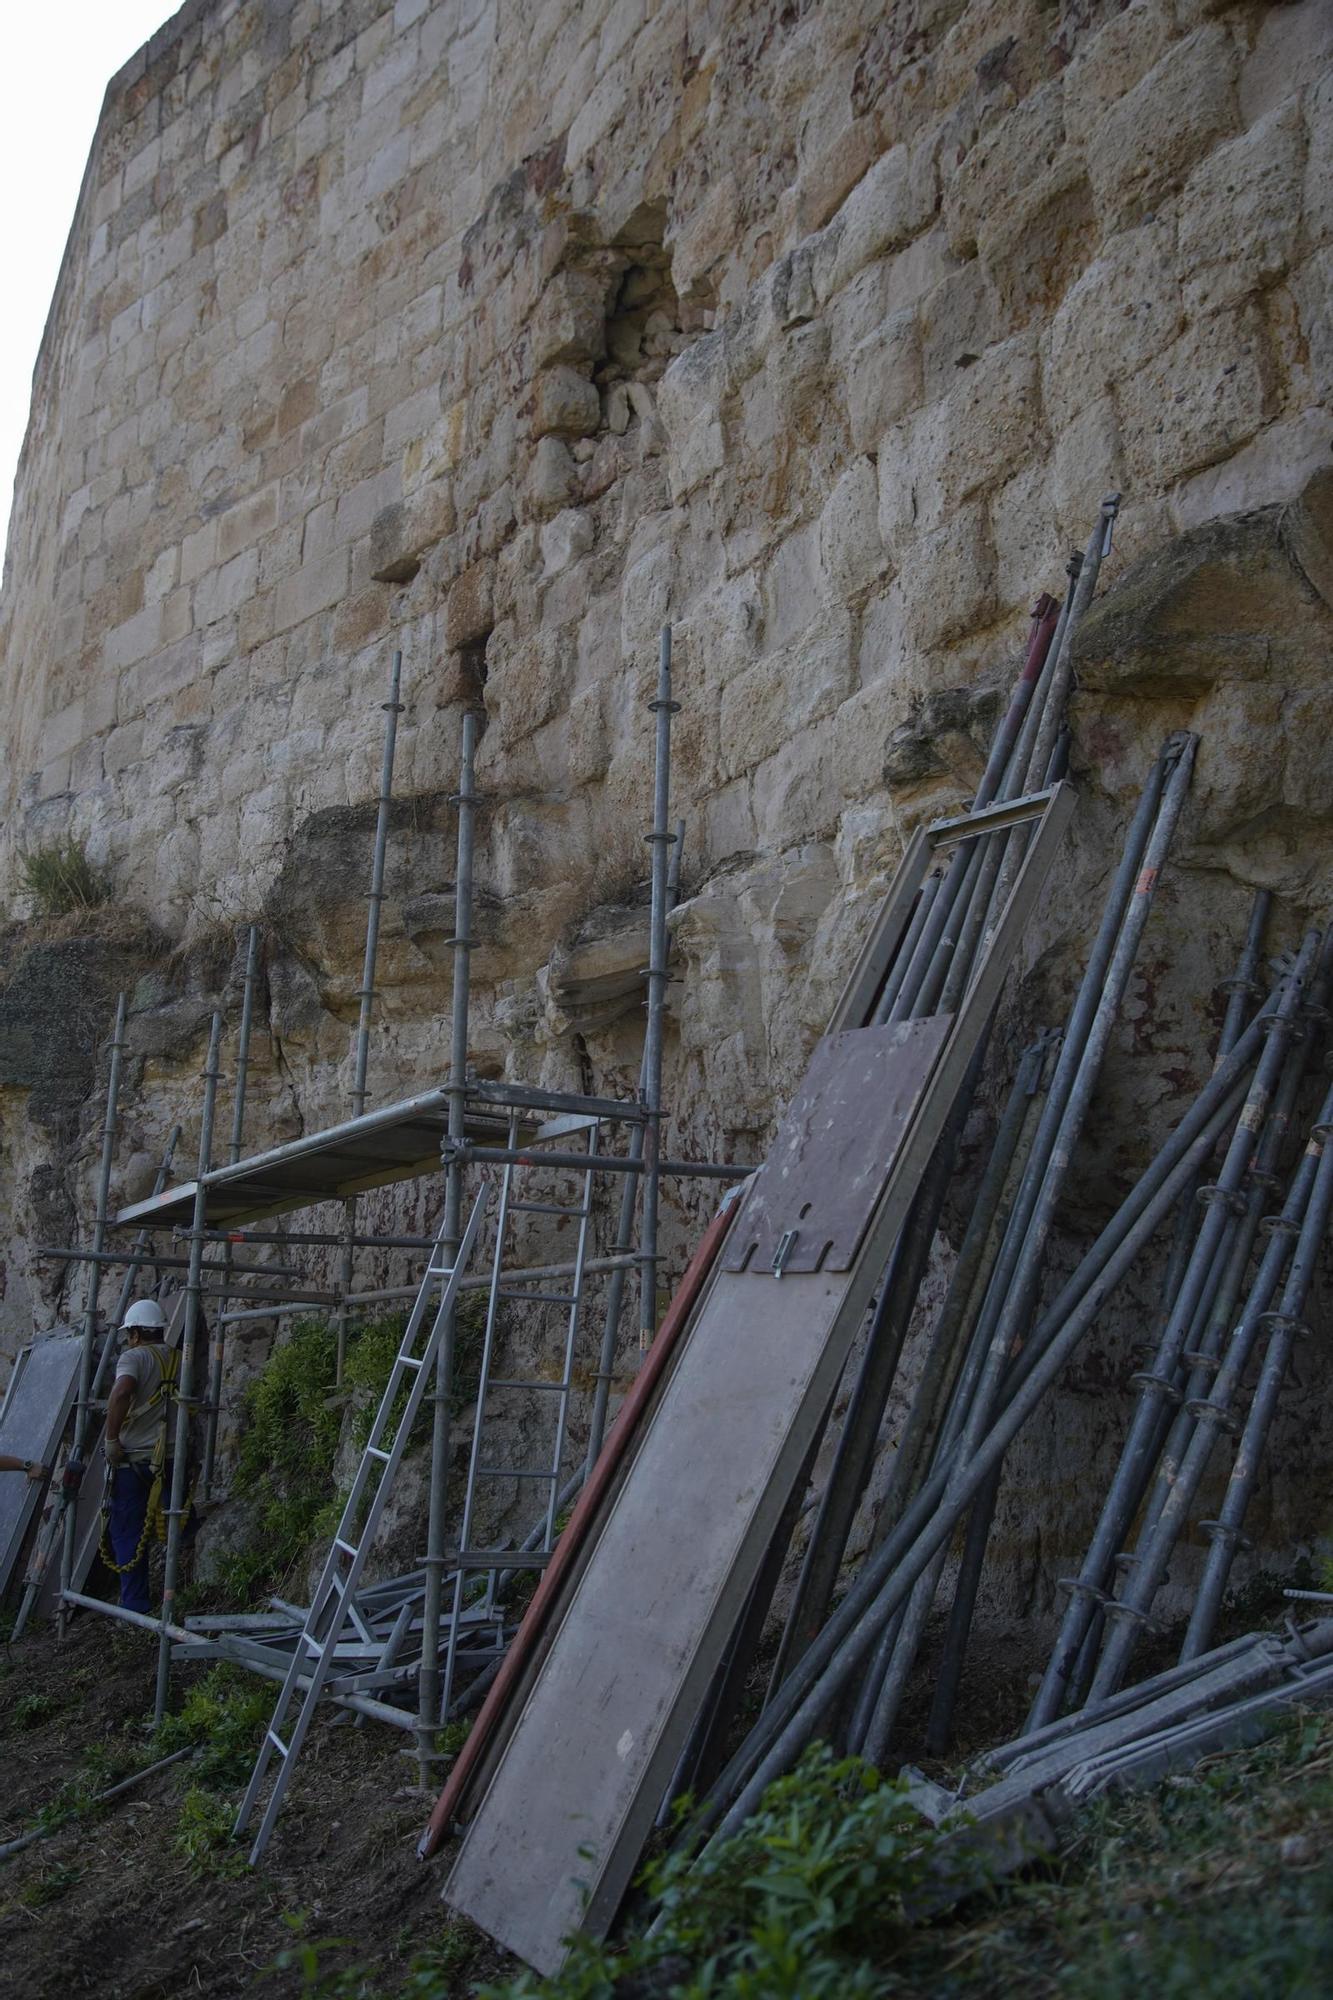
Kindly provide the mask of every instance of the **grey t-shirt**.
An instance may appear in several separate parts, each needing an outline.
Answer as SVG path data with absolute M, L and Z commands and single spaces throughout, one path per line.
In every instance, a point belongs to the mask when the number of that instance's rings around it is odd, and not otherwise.
M 116 1379 L 129 1378 L 135 1382 L 134 1402 L 120 1429 L 120 1440 L 128 1456 L 137 1459 L 148 1459 L 152 1457 L 162 1430 L 164 1401 L 149 1406 L 162 1381 L 167 1357 L 167 1349 L 163 1343 L 145 1343 L 125 1350 L 118 1359 Z

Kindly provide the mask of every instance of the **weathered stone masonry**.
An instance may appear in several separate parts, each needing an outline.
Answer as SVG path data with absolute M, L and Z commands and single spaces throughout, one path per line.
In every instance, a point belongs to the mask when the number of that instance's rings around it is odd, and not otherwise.
M 439 1066 L 447 988 L 449 809 L 462 704 L 484 701 L 486 951 L 478 954 L 477 1060 L 561 1079 L 629 1080 L 632 1024 L 587 1000 L 580 974 L 638 948 L 622 909 L 641 873 L 649 736 L 643 709 L 659 622 L 673 618 L 681 689 L 675 803 L 690 825 L 668 1085 L 688 1144 L 755 1149 L 789 1088 L 907 827 L 966 793 L 1035 588 L 1053 586 L 1108 486 L 1126 490 L 1106 610 L 1088 625 L 1073 760 L 1085 801 L 1064 887 L 1046 914 L 1012 1032 L 1054 1012 L 1118 817 L 1165 730 L 1188 722 L 1204 741 L 1181 857 L 1107 1087 L 1098 1174 L 1122 1176 L 1199 1070 L 1211 982 L 1227 967 L 1251 883 L 1282 892 L 1284 934 L 1333 900 L 1328 808 L 1333 220 L 1333 17 L 1324 5 L 1164 0 L 918 0 L 652 6 L 649 0 L 192 0 L 110 85 L 38 366 L 0 614 L 0 888 L 22 848 L 71 829 L 165 937 L 198 944 L 136 994 L 137 1103 L 124 1150 L 123 1192 L 138 1193 L 199 1056 L 199 1026 L 227 974 L 204 947 L 216 925 L 261 912 L 273 926 L 254 1127 L 275 1138 L 337 1110 L 357 962 L 367 825 L 389 648 L 407 660 L 395 837 L 375 1089 L 388 1096 Z M 35 1115 L 22 1067 L 0 1077 L 6 1341 L 58 1309 L 53 1276 L 30 1268 L 37 1200 L 87 1198 L 77 1133 Z M 1072 1420 L 1067 1467 L 1102 1435 L 1106 1411 Z

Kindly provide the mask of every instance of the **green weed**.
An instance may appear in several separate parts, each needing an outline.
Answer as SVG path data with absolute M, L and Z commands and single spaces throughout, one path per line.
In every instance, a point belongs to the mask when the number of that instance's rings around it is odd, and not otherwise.
M 82 843 L 70 836 L 29 850 L 19 857 L 20 879 L 37 915 L 52 916 L 91 909 L 107 901 L 111 893 L 109 882 L 90 864 Z
M 152 1754 L 159 1757 L 190 1745 L 201 1746 L 194 1770 L 201 1784 L 218 1789 L 242 1782 L 249 1776 L 256 1750 L 272 1708 L 272 1694 L 267 1686 L 224 1662 L 213 1667 L 188 1693 L 179 1711 L 165 1718 L 156 1733 Z
M 234 1842 L 232 1831 L 236 1811 L 228 1800 L 201 1786 L 190 1786 L 182 1799 L 172 1840 L 172 1848 L 197 1878 L 233 1879 L 245 1875 L 248 1865 L 245 1850 Z
M 336 1331 L 326 1318 L 299 1319 L 246 1392 L 245 1416 L 234 1487 L 257 1504 L 256 1526 L 245 1547 L 225 1559 L 218 1572 L 217 1591 L 231 1604 L 250 1603 L 279 1589 L 312 1548 L 330 1540 L 344 1503 L 331 1485 L 348 1397 L 365 1400 L 352 1419 L 352 1438 L 358 1448 L 364 1445 L 402 1338 L 402 1318 L 390 1315 L 350 1328 L 341 1390 L 335 1390 Z M 485 1302 L 468 1299 L 460 1307 L 457 1359 L 460 1395 L 476 1385 Z M 394 1415 L 395 1421 L 407 1396 L 404 1388 Z
M 43 1871 L 25 1886 L 18 1896 L 19 1904 L 30 1910 L 43 1908 L 65 1896 L 80 1881 L 82 1871 L 76 1867 L 58 1866 Z
M 22 1697 L 11 1707 L 10 1714 L 15 1725 L 21 1729 L 33 1728 L 56 1713 L 56 1704 L 48 1694 L 33 1692 Z
M 307 2000 L 377 2000 L 368 1972 L 360 1967 L 333 1969 L 324 1963 L 330 1955 L 345 1950 L 350 1941 L 345 1939 L 314 1939 L 308 1935 L 308 1916 L 306 1912 L 284 1912 L 281 1919 L 293 1934 L 293 1943 L 278 1953 L 273 1963 L 264 1969 L 266 1976 L 277 1974 L 296 1975 L 300 1984 L 294 1989 Z

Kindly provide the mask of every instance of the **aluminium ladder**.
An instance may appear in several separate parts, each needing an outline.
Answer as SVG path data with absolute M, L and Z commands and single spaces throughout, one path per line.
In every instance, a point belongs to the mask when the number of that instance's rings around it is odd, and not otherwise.
M 439 1264 L 446 1224 L 441 1224 L 322 1571 L 233 1830 L 237 1836 L 247 1827 L 273 1756 L 281 1762 L 250 1853 L 250 1865 L 255 1865 L 269 1838 L 320 1696 L 333 1668 L 338 1643 L 348 1623 L 371 1645 L 375 1640 L 353 1597 L 418 1412 L 490 1198 L 490 1182 L 482 1183 L 452 1265 Z M 416 1352 L 418 1338 L 439 1281 L 445 1280 L 424 1345 Z M 299 1695 L 299 1707 L 294 1727 L 285 1739 L 281 1731 Z M 411 1382 L 405 1405 L 395 1421 L 394 1412 L 399 1392 Z
M 576 1347 L 587 1280 L 586 1265 L 595 1176 L 594 1166 L 572 1169 L 582 1187 L 577 1203 L 516 1198 L 514 1176 L 525 1168 L 542 1167 L 540 1152 L 518 1160 L 516 1119 L 512 1116 L 507 1148 L 511 1155 L 502 1176 L 478 1384 L 458 1548 L 449 1557 L 455 1568 L 451 1619 L 446 1629 L 440 1720 L 448 1720 L 458 1653 L 463 1633 L 464 1595 L 469 1576 L 487 1575 L 482 1616 L 496 1615 L 499 1574 L 542 1569 L 549 1560 L 555 1536 Z M 554 1425 L 548 1457 L 537 1469 L 520 1469 L 484 1462 L 484 1438 L 488 1408 L 494 1393 L 515 1391 L 554 1398 Z M 510 1217 L 520 1214 L 551 1216 L 576 1222 L 576 1242 L 568 1291 L 504 1281 L 504 1253 Z M 557 1378 L 501 1376 L 493 1373 L 500 1309 L 508 1303 L 564 1312 L 565 1330 Z M 518 1551 L 470 1546 L 480 1482 L 525 1479 L 547 1488 L 540 1526 Z M 587 1120 L 587 1150 L 591 1162 L 599 1153 L 600 1122 Z

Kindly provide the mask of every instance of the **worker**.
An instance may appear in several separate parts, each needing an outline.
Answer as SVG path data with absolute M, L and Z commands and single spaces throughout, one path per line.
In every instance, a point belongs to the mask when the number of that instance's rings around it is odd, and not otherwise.
M 104 1545 L 109 1539 L 111 1563 L 119 1578 L 120 1603 L 124 1608 L 149 1615 L 148 1550 L 164 1487 L 169 1494 L 171 1478 L 169 1424 L 180 1357 L 165 1346 L 166 1318 L 154 1300 L 140 1300 L 130 1307 L 120 1328 L 126 1338 L 107 1408 L 104 1452 L 110 1474 L 110 1508 Z
M 35 1460 L 27 1460 L 5 1453 L 0 1453 L 0 1471 L 16 1471 L 25 1473 L 30 1481 L 36 1482 L 45 1478 L 47 1468 L 42 1462 Z

